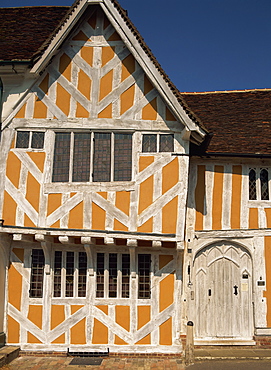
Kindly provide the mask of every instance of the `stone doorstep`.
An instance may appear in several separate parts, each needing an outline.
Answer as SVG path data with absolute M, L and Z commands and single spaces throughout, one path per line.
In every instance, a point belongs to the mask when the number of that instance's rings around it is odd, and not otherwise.
M 0 349 L 0 367 L 1 367 L 9 363 L 19 356 L 20 347 L 10 346 L 5 346 Z

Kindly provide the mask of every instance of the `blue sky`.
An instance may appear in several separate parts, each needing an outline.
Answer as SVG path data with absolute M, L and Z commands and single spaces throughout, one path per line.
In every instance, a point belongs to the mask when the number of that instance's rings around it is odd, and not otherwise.
M 271 17 L 271 0 L 139 0 L 119 0 L 120 4 L 127 10 L 129 16 L 142 35 L 163 68 L 180 91 L 199 91 L 236 90 L 262 88 L 271 88 L 271 29 L 270 25 Z M 74 1 L 66 0 L 0 0 L 0 7 L 15 6 L 52 5 L 71 5 Z

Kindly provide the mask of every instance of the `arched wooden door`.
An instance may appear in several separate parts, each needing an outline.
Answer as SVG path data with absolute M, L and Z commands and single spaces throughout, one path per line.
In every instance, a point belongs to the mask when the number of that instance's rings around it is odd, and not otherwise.
M 221 244 L 209 246 L 200 251 L 195 259 L 194 264 L 195 302 L 196 307 L 195 318 L 195 334 L 196 338 L 216 338 L 251 339 L 253 334 L 252 305 L 252 264 L 251 257 L 245 249 L 236 245 L 229 245 L 221 243 Z

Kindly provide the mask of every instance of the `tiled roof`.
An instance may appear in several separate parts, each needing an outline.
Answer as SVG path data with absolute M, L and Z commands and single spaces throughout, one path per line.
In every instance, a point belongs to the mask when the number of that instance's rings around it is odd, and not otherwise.
M 50 39 L 56 28 L 71 7 L 55 6 L 43 6 L 41 7 L 29 7 L 7 8 L 0 8 L 0 61 L 30 61 L 41 51 L 46 40 Z
M 234 153 L 246 155 L 271 155 L 271 89 L 265 89 L 263 90 L 227 91 L 223 92 L 197 93 L 181 93 L 182 96 L 188 106 L 199 118 L 208 130 L 211 135 L 205 140 L 205 146 L 200 147 L 203 152 L 212 154 L 219 153 L 223 154 Z M 194 153 L 199 153 L 198 149 L 194 146 Z

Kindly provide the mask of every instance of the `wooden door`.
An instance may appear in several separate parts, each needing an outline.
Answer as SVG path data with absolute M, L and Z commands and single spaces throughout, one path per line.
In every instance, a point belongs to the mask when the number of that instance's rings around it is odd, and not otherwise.
M 195 301 L 196 308 L 195 323 L 195 334 L 196 338 L 234 338 L 251 339 L 253 334 L 252 315 L 252 267 L 251 258 L 244 248 L 237 246 L 221 244 L 207 247 L 201 251 L 196 257 L 194 265 Z

